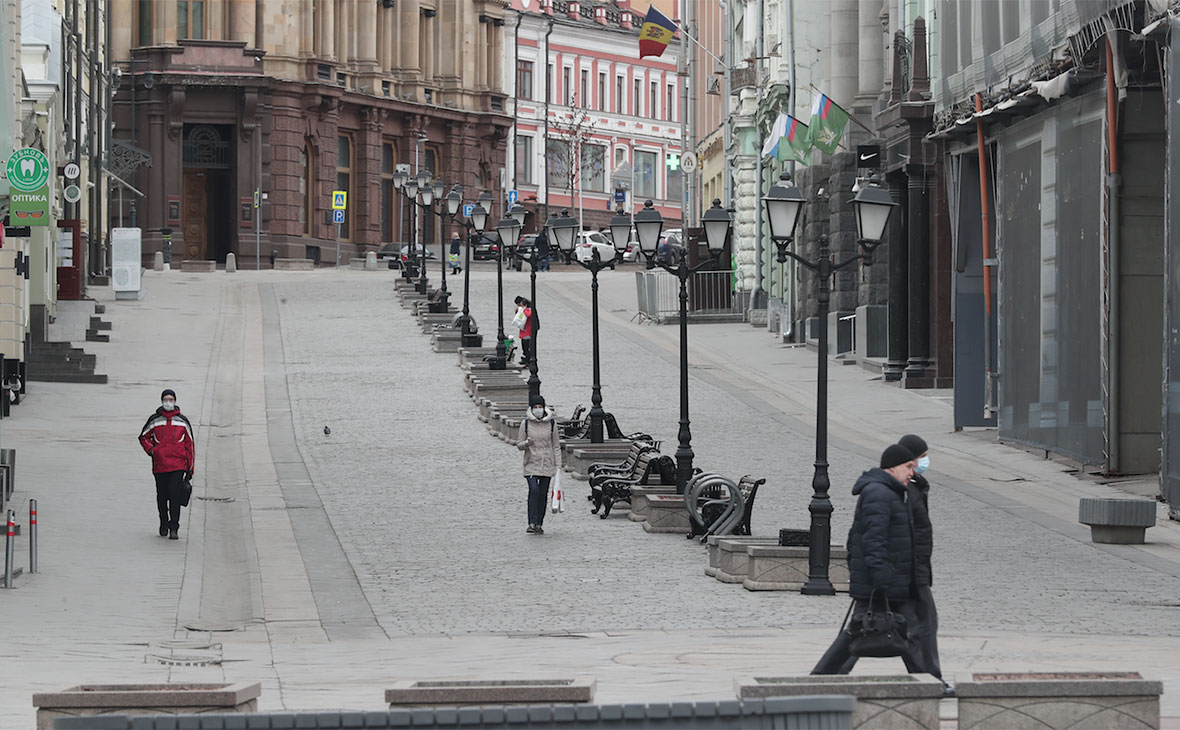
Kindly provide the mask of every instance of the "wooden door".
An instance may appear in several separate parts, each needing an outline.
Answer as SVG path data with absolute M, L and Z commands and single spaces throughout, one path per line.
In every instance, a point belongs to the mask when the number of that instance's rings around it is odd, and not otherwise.
M 185 171 L 183 178 L 183 214 L 182 225 L 185 247 L 184 258 L 192 260 L 204 260 L 207 256 L 207 172 L 199 171 Z

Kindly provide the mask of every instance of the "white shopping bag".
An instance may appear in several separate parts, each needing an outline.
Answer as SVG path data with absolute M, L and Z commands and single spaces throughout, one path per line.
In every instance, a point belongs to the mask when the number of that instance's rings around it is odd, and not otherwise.
M 551 481 L 551 513 L 555 513 L 564 512 L 564 495 L 561 487 L 560 474 L 556 474 Z

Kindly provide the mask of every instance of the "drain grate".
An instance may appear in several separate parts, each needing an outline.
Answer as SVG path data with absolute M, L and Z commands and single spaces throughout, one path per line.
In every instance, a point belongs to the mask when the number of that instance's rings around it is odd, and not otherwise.
M 232 497 L 218 497 L 200 496 L 195 498 L 203 501 L 218 502 L 229 502 L 236 501 L 236 498 Z
M 176 655 L 168 656 L 149 654 L 145 656 L 145 663 L 155 663 L 170 666 L 206 666 L 219 665 L 223 662 L 220 656 L 196 656 Z

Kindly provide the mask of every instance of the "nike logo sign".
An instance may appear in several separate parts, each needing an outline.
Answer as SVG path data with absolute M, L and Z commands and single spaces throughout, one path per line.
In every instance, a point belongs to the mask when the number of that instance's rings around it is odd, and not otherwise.
M 877 156 L 877 153 L 871 153 L 873 154 L 864 155 L 864 154 L 860 155 L 860 160 L 863 161 L 871 159 Z

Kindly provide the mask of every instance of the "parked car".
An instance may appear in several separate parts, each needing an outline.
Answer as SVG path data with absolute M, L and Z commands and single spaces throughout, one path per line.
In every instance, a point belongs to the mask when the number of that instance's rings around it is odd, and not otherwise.
M 522 234 L 518 240 L 516 245 L 507 253 L 509 265 L 517 271 L 521 271 L 523 267 L 523 263 L 525 259 L 532 256 L 536 246 L 537 234 Z
M 381 247 L 377 253 L 377 261 L 387 261 L 390 268 L 401 268 L 403 262 L 409 258 L 410 245 L 391 243 Z M 432 247 L 425 247 L 425 253 L 427 260 L 435 259 L 436 255 Z M 423 247 L 419 244 L 414 247 L 415 260 L 421 259 Z
M 672 265 L 677 263 L 685 254 L 685 248 L 683 244 L 682 229 L 670 229 L 661 233 L 656 252 L 656 260 L 662 263 Z
M 495 259 L 499 253 L 499 240 L 497 235 L 484 233 L 477 238 L 472 246 L 472 258 L 476 260 L 484 260 Z
M 614 270 L 616 250 L 607 236 L 597 231 L 584 231 L 578 233 L 575 242 L 574 256 L 578 261 L 587 262 L 592 260 L 594 250 L 598 251 L 600 259 L 605 262 L 610 262 L 610 268 Z
M 632 226 L 629 233 L 629 239 L 623 252 L 621 257 L 623 262 L 634 262 L 639 260 L 641 255 L 640 247 L 637 235 L 636 229 Z M 600 231 L 610 242 L 611 238 L 609 229 L 604 229 Z

